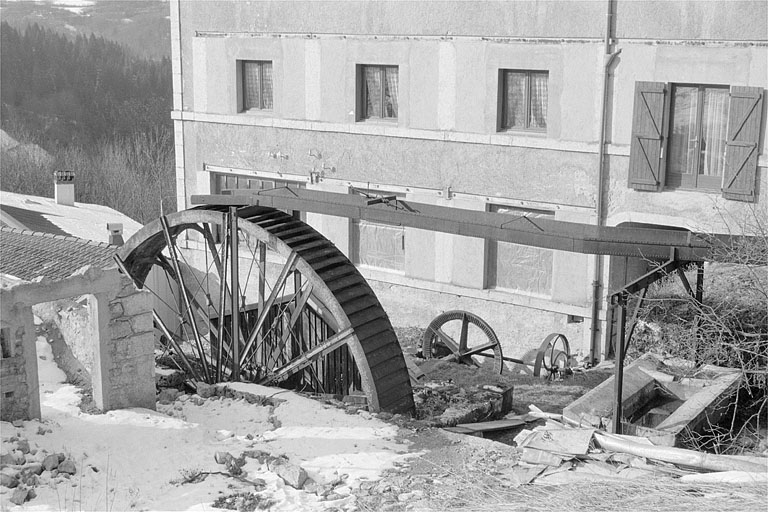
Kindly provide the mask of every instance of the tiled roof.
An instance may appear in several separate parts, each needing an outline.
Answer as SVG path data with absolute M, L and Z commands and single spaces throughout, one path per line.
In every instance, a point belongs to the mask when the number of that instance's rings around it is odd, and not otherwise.
M 40 213 L 31 209 L 25 209 L 12 206 L 5 204 L 0 204 L 0 211 L 9 215 L 19 223 L 28 229 L 35 232 L 57 234 L 57 235 L 68 236 L 69 234 L 53 223 Z
M 87 265 L 105 267 L 111 263 L 116 247 L 103 243 L 85 240 L 75 237 L 35 232 L 4 227 L 0 227 L 0 273 L 14 276 L 27 281 L 43 276 L 56 280 L 68 277 L 81 268 Z

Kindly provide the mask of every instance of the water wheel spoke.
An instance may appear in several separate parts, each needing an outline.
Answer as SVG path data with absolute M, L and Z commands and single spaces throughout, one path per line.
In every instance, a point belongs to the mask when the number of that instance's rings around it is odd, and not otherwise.
M 167 246 L 171 256 L 171 262 L 176 273 L 177 277 L 177 283 L 180 288 L 180 294 L 184 303 L 184 307 L 188 315 L 190 322 L 199 356 L 203 367 L 203 371 L 206 381 L 210 382 L 210 374 L 207 360 L 202 341 L 195 319 L 185 282 L 180 270 L 178 257 L 178 253 L 175 241 L 170 232 L 167 218 L 163 216 L 161 219 L 161 223 Z
M 349 337 L 354 334 L 354 330 L 350 327 L 328 338 L 308 351 L 300 354 L 288 363 L 277 369 L 269 376 L 261 380 L 259 384 L 275 383 L 280 382 L 301 371 L 321 357 L 322 357 L 344 345 Z
M 187 369 L 195 380 L 200 380 L 200 377 L 186 356 L 175 338 L 170 332 L 164 322 L 157 313 L 153 311 L 153 318 L 155 323 L 160 329 L 169 341 L 176 353 L 182 360 Z
M 247 357 L 248 353 L 256 340 L 257 336 L 280 292 L 285 286 L 289 274 L 294 270 L 297 260 L 297 254 L 292 252 L 285 263 L 275 284 L 268 298 L 265 302 L 263 308 L 259 310 L 259 315 L 256 321 L 245 345 L 243 352 L 240 356 L 240 364 L 242 365 Z
M 312 287 L 310 284 L 303 292 L 299 291 L 294 294 L 296 303 L 292 308 L 287 324 L 283 329 L 280 339 L 273 349 L 270 360 L 276 362 L 278 356 L 282 354 L 289 340 L 294 333 L 294 328 L 304 312 L 304 308 L 312 291 Z

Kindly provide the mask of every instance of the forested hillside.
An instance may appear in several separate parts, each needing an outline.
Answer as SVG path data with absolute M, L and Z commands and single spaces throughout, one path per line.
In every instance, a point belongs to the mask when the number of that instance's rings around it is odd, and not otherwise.
M 167 58 L 157 61 L 136 58 L 120 45 L 92 35 L 88 38 L 78 35 L 74 40 L 32 24 L 22 33 L 3 22 L 0 28 L 0 89 L 3 123 L 18 122 L 42 135 L 47 146 L 50 141 L 61 143 L 94 141 L 100 138 L 128 134 L 161 126 L 170 127 L 171 71 L 170 62 Z
M 33 24 L 21 32 L 4 22 L 0 26 L 0 115 L 3 130 L 23 144 L 38 144 L 54 157 L 45 161 L 27 158 L 24 152 L 4 153 L 1 186 L 4 190 L 37 195 L 52 195 L 51 171 L 55 168 L 75 171 L 77 177 L 76 201 L 105 204 L 144 222 L 158 216 L 160 199 L 164 197 L 166 209 L 173 207 L 173 149 L 171 111 L 171 67 L 169 59 L 151 60 L 137 57 L 123 46 L 96 36 L 69 38 Z

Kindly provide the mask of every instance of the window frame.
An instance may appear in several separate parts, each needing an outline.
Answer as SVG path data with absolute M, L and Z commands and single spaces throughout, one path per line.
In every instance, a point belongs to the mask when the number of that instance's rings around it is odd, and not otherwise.
M 357 102 L 357 121 L 396 122 L 399 120 L 401 107 L 399 103 L 400 95 L 399 91 L 400 87 L 400 74 L 399 65 L 383 64 L 357 64 L 357 81 L 358 87 Z M 380 115 L 369 115 L 367 110 L 368 100 L 368 95 L 365 80 L 366 69 L 375 68 L 381 75 L 381 84 L 386 83 L 387 70 L 397 70 L 398 98 L 397 115 L 390 117 L 384 117 L 385 103 L 386 98 L 385 87 L 381 87 L 381 95 L 380 100 L 381 110 Z
M 679 189 L 718 193 L 721 191 L 725 169 L 723 168 L 719 176 L 710 176 L 699 174 L 701 163 L 701 148 L 704 125 L 704 90 L 709 89 L 719 89 L 730 93 L 730 86 L 722 84 L 687 83 L 679 82 L 669 82 L 669 92 L 670 96 L 668 116 L 666 130 L 666 141 L 665 178 L 663 187 L 672 190 Z M 697 157 L 696 162 L 694 174 L 675 172 L 671 171 L 672 138 L 675 116 L 675 90 L 681 87 L 697 88 L 696 132 L 695 153 Z M 730 113 L 730 105 L 725 110 L 726 123 Z M 725 150 L 725 141 L 722 142 Z
M 510 68 L 499 69 L 498 94 L 497 132 L 513 132 L 518 131 L 534 133 L 546 133 L 549 126 L 548 118 L 549 112 L 549 70 L 516 69 Z M 524 117 L 525 127 L 518 127 L 506 126 L 505 121 L 505 115 L 507 104 L 507 86 L 508 82 L 507 78 L 510 73 L 521 73 L 525 75 L 525 90 L 524 99 L 525 113 Z M 530 127 L 531 107 L 531 75 L 545 75 L 547 83 L 547 113 L 544 120 L 545 126 L 541 128 L 537 127 Z
M 351 233 L 352 233 L 349 256 L 354 265 L 368 269 L 396 274 L 404 275 L 406 270 L 406 231 L 404 226 L 393 223 L 366 220 L 362 219 L 355 219 L 350 222 L 352 228 Z M 361 234 L 360 225 L 361 221 L 368 225 L 392 228 L 400 228 L 402 231 L 402 249 L 403 261 L 402 268 L 393 268 L 380 266 L 370 265 L 361 262 Z M 377 189 L 369 193 L 377 198 L 389 198 L 394 197 L 393 201 L 405 200 L 405 194 L 389 191 L 384 191 Z
M 271 112 L 274 110 L 274 62 L 271 60 L 262 60 L 242 59 L 238 61 L 239 81 L 239 85 L 241 93 L 239 111 L 244 113 Z M 246 92 L 248 88 L 246 84 L 247 74 L 245 71 L 247 64 L 254 64 L 258 65 L 259 75 L 258 106 L 246 106 Z M 272 70 L 270 74 L 270 79 L 272 87 L 272 106 L 268 108 L 264 107 L 264 65 L 268 64 Z

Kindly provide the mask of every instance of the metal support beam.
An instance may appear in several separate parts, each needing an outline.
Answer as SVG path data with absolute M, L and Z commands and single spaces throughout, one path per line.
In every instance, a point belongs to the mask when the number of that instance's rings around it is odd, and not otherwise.
M 614 394 L 613 433 L 622 434 L 622 424 L 623 374 L 625 346 L 625 331 L 627 300 L 627 292 L 622 292 L 612 296 L 612 307 L 618 308 L 618 320 L 617 324 L 619 331 L 616 339 L 615 350 Z

